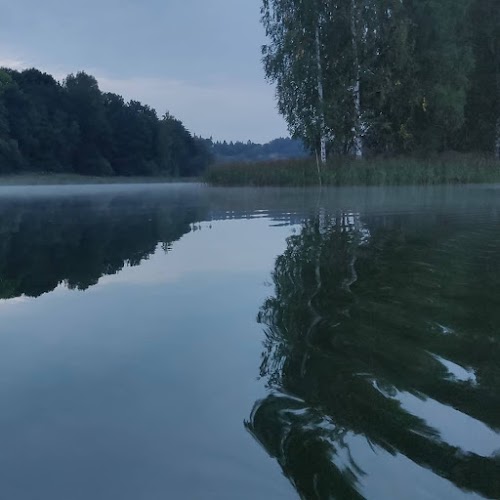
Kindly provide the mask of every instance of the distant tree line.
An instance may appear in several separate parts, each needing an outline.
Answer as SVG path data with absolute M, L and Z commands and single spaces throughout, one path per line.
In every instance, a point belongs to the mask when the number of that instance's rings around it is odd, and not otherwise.
M 279 111 L 286 118 L 291 135 L 302 140 L 325 161 L 326 153 L 345 154 L 361 157 L 366 153 L 390 155 L 395 154 L 430 153 L 452 150 L 482 152 L 500 157 L 500 7 L 497 0 L 262 0 L 262 20 L 269 41 L 263 48 L 263 60 L 268 79 L 276 85 Z
M 255 143 L 251 141 L 245 142 L 238 141 L 236 142 L 216 141 L 208 140 L 209 146 L 217 162 L 243 162 L 264 161 L 295 158 L 307 156 L 308 152 L 301 141 L 288 138 L 278 138 L 264 144 Z
M 85 175 L 135 175 L 146 176 L 155 175 L 194 176 L 204 170 L 211 160 L 211 153 L 205 141 L 192 136 L 179 120 L 167 113 L 159 119 L 156 110 L 135 100 L 127 102 L 119 95 L 101 92 L 94 77 L 83 72 L 71 74 L 60 84 L 53 77 L 36 69 L 20 71 L 0 68 L 0 173 L 35 172 L 72 172 Z

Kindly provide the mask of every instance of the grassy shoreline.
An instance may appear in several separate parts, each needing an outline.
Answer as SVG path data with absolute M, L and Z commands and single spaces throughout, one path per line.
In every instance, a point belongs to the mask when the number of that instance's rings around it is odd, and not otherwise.
M 482 183 L 500 183 L 500 161 L 489 157 L 474 155 L 449 154 L 426 159 L 403 158 L 355 160 L 351 159 L 336 159 L 321 167 L 321 183 L 326 186 L 362 186 L 407 185 L 463 184 Z M 285 160 L 268 162 L 227 164 L 210 167 L 205 176 L 205 180 L 208 184 L 216 186 L 273 186 L 292 187 L 315 186 L 319 184 L 319 180 L 316 162 L 311 159 Z
M 36 173 L 20 173 L 22 174 L 0 175 L 0 186 L 41 186 L 45 185 L 49 186 L 60 185 L 95 185 L 118 184 L 141 184 L 182 183 L 200 182 L 200 178 L 188 178 L 184 177 L 180 178 L 168 177 L 145 177 L 97 176 L 86 176 L 75 174 L 69 174 L 47 173 L 42 174 Z
M 336 159 L 321 167 L 321 183 L 326 186 L 366 186 L 500 183 L 500 161 L 484 156 L 466 154 L 448 154 L 425 159 L 419 158 L 397 158 L 385 159 L 381 158 L 361 160 L 345 159 Z M 296 187 L 319 186 L 319 179 L 316 161 L 312 159 L 295 159 L 248 163 L 230 163 L 212 166 L 205 174 L 203 178 L 93 176 L 59 173 L 33 173 L 25 172 L 18 174 L 0 175 L 0 186 L 32 186 L 132 184 L 190 183 L 203 182 L 213 186 Z

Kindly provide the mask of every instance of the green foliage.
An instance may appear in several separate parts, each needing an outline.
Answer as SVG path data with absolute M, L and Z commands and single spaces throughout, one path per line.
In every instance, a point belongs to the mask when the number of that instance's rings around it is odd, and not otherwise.
M 170 175 L 177 176 L 181 171 L 185 175 L 189 175 L 193 176 L 202 172 L 208 163 L 212 161 L 212 156 L 206 143 L 201 139 L 196 137 L 192 137 L 182 123 L 174 118 L 167 112 L 160 122 L 160 127 L 158 141 L 158 150 L 163 160 L 163 171 Z
M 262 0 L 262 20 L 269 42 L 263 48 L 263 62 L 268 79 L 275 84 L 279 110 L 286 120 L 292 136 L 303 140 L 312 151 L 318 150 L 320 115 L 324 116 L 330 152 L 351 155 L 355 138 L 361 136 L 365 154 L 398 154 L 416 152 L 440 152 L 448 150 L 481 151 L 492 153 L 500 132 L 500 11 L 497 0 L 365 0 L 310 2 L 299 0 Z M 355 115 L 356 83 L 359 82 L 360 116 Z M 323 86 L 324 102 L 318 96 L 318 82 Z M 321 67 L 321 78 L 318 72 L 318 63 Z M 318 34 L 319 46 L 314 43 Z
M 288 0 L 264 0 L 262 4 L 262 20 L 270 43 L 262 47 L 263 60 L 267 78 L 276 83 L 277 91 L 278 109 L 286 120 L 292 137 L 299 138 L 312 150 L 316 147 L 319 140 L 322 115 L 326 114 L 330 125 L 336 117 L 331 117 L 332 107 L 323 107 L 318 94 L 318 61 L 316 55 L 317 48 L 315 36 L 320 17 L 323 12 L 319 2 L 308 2 Z M 332 84 L 325 87 L 326 92 L 325 101 L 334 100 L 331 94 L 335 89 Z
M 136 101 L 125 102 L 123 98 L 114 94 L 102 93 L 95 78 L 83 72 L 69 75 L 61 85 L 52 77 L 35 69 L 30 69 L 20 72 L 8 69 L 0 69 L 0 173 L 9 173 L 27 170 L 34 172 L 73 172 L 85 175 L 101 175 L 140 176 L 163 175 L 193 176 L 202 171 L 212 161 L 209 151 L 184 128 L 181 123 L 171 117 L 160 121 L 153 109 Z M 165 126 L 166 121 L 176 124 L 170 128 Z
M 465 112 L 466 122 L 461 139 L 464 147 L 484 151 L 491 151 L 499 135 L 498 122 L 500 118 L 500 11 L 497 0 L 475 0 L 469 14 L 469 20 L 470 30 L 469 37 L 473 52 L 475 63 L 470 79 L 471 83 L 467 98 L 467 103 Z

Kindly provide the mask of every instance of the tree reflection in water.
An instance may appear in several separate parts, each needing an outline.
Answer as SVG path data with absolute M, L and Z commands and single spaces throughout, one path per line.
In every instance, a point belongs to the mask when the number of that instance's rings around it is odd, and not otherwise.
M 280 465 L 302 498 L 364 498 L 363 484 L 368 473 L 356 460 L 350 444 L 356 436 L 366 438 L 367 453 L 372 450 L 371 460 L 377 460 L 377 449 L 395 456 L 400 454 L 463 489 L 491 498 L 500 498 L 500 460 L 497 456 L 483 457 L 447 442 L 433 425 L 404 408 L 403 395 L 410 394 L 424 401 L 432 399 L 484 423 L 493 429 L 500 429 L 500 398 L 498 394 L 500 341 L 495 326 L 499 325 L 498 289 L 500 266 L 491 252 L 486 256 L 485 247 L 491 244 L 489 233 L 465 239 L 461 228 L 443 230 L 440 225 L 425 233 L 401 220 L 389 223 L 383 218 L 363 224 L 358 214 L 326 215 L 322 213 L 306 221 L 299 234 L 289 237 L 285 253 L 277 258 L 273 275 L 275 294 L 265 302 L 257 319 L 265 326 L 265 348 L 260 372 L 268 383 L 270 395 L 256 404 L 246 427 Z M 454 376 L 443 361 L 466 367 L 473 376 L 463 379 Z
M 23 295 L 36 297 L 53 290 L 62 283 L 73 289 L 84 290 L 96 284 L 102 276 L 118 273 L 126 266 L 136 266 L 153 254 L 160 244 L 165 252 L 170 249 L 171 244 L 190 231 L 191 223 L 204 219 L 205 209 L 186 207 L 180 201 L 180 196 L 163 197 L 159 195 L 140 196 L 117 194 L 115 195 L 62 197 L 4 200 L 0 200 L 0 299 L 8 299 Z

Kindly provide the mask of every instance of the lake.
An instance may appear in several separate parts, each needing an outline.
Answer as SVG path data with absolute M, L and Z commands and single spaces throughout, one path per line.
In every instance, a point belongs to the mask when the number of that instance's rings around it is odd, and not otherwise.
M 310 189 L 223 189 L 175 184 L 165 185 L 0 188 L 0 498 L 8 500 L 311 499 L 461 499 L 500 498 L 500 186 Z

